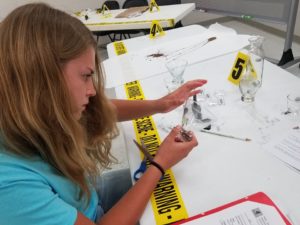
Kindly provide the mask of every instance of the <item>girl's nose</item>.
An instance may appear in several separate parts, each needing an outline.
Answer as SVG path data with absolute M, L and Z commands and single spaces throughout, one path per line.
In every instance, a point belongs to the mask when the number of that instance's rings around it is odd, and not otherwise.
M 91 97 L 96 95 L 96 91 L 92 80 L 91 82 L 89 82 L 87 89 L 87 94 L 90 98 Z

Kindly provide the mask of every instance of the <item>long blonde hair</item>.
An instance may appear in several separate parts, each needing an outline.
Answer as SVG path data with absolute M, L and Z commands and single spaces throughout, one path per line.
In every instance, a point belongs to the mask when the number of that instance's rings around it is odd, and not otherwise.
M 62 174 L 80 186 L 83 193 L 90 197 L 89 184 L 87 180 L 87 176 L 95 177 L 100 168 L 107 167 L 113 158 L 110 154 L 111 140 L 117 133 L 115 111 L 104 93 L 104 79 L 100 71 L 99 59 L 96 53 L 96 79 L 94 83 L 97 94 L 91 98 L 88 106 L 80 121 L 76 120 L 73 115 L 68 91 L 62 71 L 64 64 L 80 55 L 91 46 L 96 50 L 96 43 L 90 31 L 77 19 L 63 12 L 41 3 L 23 5 L 14 10 L 4 19 L 0 25 L 0 135 L 3 143 L 8 151 L 24 157 L 39 156 L 53 166 Z

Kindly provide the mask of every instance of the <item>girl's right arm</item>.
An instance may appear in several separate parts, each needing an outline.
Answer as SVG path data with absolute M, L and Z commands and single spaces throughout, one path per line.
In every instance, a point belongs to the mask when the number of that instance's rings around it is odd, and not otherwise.
M 113 225 L 117 224 L 124 225 L 135 225 L 141 217 L 154 189 L 156 186 L 162 175 L 160 170 L 151 164 L 141 178 L 135 184 L 120 200 L 117 204 L 108 211 L 100 220 L 98 224 L 101 225 Z M 160 165 L 165 170 L 167 170 L 187 156 L 189 153 L 198 143 L 195 137 L 189 142 L 176 142 L 176 137 L 179 133 L 181 127 L 175 127 L 162 143 L 154 159 L 154 161 Z M 90 225 L 95 224 L 79 213 L 75 225 Z

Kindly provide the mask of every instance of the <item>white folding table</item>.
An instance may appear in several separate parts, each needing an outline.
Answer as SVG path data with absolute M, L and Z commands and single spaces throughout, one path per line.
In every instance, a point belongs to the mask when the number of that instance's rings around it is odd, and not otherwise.
M 184 160 L 172 168 L 176 181 L 189 216 L 193 216 L 200 213 L 260 191 L 264 192 L 272 199 L 279 203 L 286 214 L 293 219 L 295 224 L 300 224 L 300 171 L 284 163 L 272 155 L 269 151 L 272 151 L 272 141 L 281 139 L 285 134 L 292 132 L 300 139 L 300 131 L 292 128 L 299 126 L 300 122 L 288 114 L 283 114 L 287 110 L 286 97 L 289 91 L 299 89 L 300 79 L 266 60 L 265 65 L 262 88 L 258 91 L 254 105 L 241 102 L 241 95 L 237 87 L 230 83 L 227 79 L 232 67 L 238 50 L 212 58 L 204 59 L 197 62 L 195 54 L 199 54 L 199 58 L 203 57 L 200 50 L 183 55 L 190 63 L 185 72 L 184 77 L 185 81 L 201 78 L 209 80 L 203 90 L 211 96 L 221 92 L 224 96 L 225 104 L 212 106 L 207 103 L 207 109 L 216 116 L 216 121 L 213 127 L 213 131 L 252 139 L 248 142 L 208 134 L 193 130 L 196 134 L 199 144 Z M 148 75 L 139 80 L 146 99 L 156 99 L 168 93 L 163 80 L 166 76 L 170 76 L 167 71 L 162 69 L 158 72 L 157 68 L 153 68 L 153 76 Z M 139 166 L 141 161 L 140 154 L 132 140 L 136 138 L 132 122 L 122 122 L 122 128 L 125 138 L 127 152 L 132 175 Z M 152 116 L 162 141 L 168 133 L 162 128 L 161 124 L 171 118 L 174 112 L 166 114 L 157 114 Z M 150 201 L 140 221 L 141 225 L 152 225 L 156 223 Z M 126 99 L 125 89 L 123 85 L 115 87 L 117 98 Z M 128 50 L 134 45 L 135 39 L 137 44 L 145 37 L 141 37 L 123 41 L 126 46 L 128 41 Z M 106 76 L 114 76 L 113 71 L 108 67 L 109 63 L 103 65 Z M 185 45 L 184 37 L 179 35 L 175 46 L 180 49 L 180 44 Z M 145 65 L 135 64 L 130 65 L 131 69 L 137 67 L 147 68 L 146 63 L 154 62 L 145 60 Z M 187 28 L 180 28 L 173 31 L 178 33 Z M 144 49 L 150 48 L 152 44 L 146 43 Z M 117 60 L 119 56 L 112 56 L 111 59 Z M 127 63 L 132 62 L 128 55 Z M 167 40 L 162 45 L 168 46 Z M 137 45 L 142 53 L 143 49 Z M 203 30 L 199 31 L 200 37 Z M 158 61 L 164 59 L 153 59 Z
M 79 19 L 92 31 L 103 31 L 120 30 L 143 29 L 149 29 L 153 20 L 158 21 L 162 27 L 173 27 L 176 23 L 182 19 L 193 10 L 195 9 L 195 3 L 186 3 L 188 4 L 183 4 L 160 6 L 159 12 L 154 8 L 153 12 L 147 11 L 138 16 L 130 18 L 116 18 L 117 15 L 125 11 L 127 9 L 110 10 L 111 16 L 107 17 L 100 13 L 96 13 L 96 11 L 92 11 L 88 13 L 88 19 L 85 19 L 85 12 L 80 16 L 75 16 Z

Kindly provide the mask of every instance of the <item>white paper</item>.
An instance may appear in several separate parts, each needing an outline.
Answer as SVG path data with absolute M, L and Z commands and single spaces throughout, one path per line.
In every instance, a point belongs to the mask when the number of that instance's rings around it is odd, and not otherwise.
M 277 137 L 264 146 L 262 147 L 272 154 L 284 162 L 299 170 L 300 170 L 300 130 L 298 129 L 291 129 L 285 133 L 284 134 L 283 132 L 281 137 Z
M 190 225 L 284 225 L 286 224 L 280 216 L 274 207 L 267 205 L 254 202 L 247 201 L 215 213 L 198 219 L 193 220 L 183 224 Z

